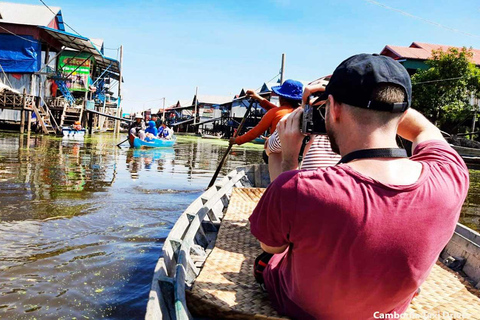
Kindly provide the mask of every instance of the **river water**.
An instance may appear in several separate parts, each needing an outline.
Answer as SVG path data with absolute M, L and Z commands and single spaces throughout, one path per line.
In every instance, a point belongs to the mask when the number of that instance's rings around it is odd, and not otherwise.
M 227 142 L 180 136 L 174 148 L 140 151 L 114 147 L 119 141 L 108 134 L 97 135 L 82 142 L 64 141 L 60 138 L 39 136 L 31 137 L 0 133 L 0 319 L 143 319 L 153 270 L 161 251 L 162 244 L 178 217 L 188 205 L 203 192 L 227 146 Z M 480 227 L 480 171 L 471 170 L 471 188 L 462 212 L 462 222 L 479 231 Z M 235 147 L 224 167 L 222 175 L 239 165 L 262 162 L 262 146 L 248 144 L 244 147 Z
M 114 147 L 118 140 L 107 134 L 87 138 L 84 142 L 64 141 L 60 138 L 44 137 L 30 137 L 0 133 L 0 319 L 142 319 L 144 315 L 153 270 L 161 251 L 162 244 L 178 217 L 188 205 L 203 192 L 227 146 L 227 142 L 207 140 L 190 137 L 179 137 L 175 148 L 142 151 L 127 149 L 128 143 L 121 149 Z M 236 147 L 225 164 L 222 175 L 239 165 L 261 162 L 262 146 L 249 144 L 247 147 Z

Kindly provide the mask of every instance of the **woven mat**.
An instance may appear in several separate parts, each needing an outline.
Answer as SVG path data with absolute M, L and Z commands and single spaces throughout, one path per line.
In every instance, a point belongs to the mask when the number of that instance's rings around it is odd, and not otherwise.
M 216 244 L 206 262 L 191 291 L 187 291 L 187 300 L 189 309 L 194 315 L 211 318 L 256 319 L 286 319 L 279 316 L 270 305 L 267 294 L 262 292 L 254 280 L 252 268 L 254 260 L 261 251 L 258 242 L 251 234 L 249 230 L 248 218 L 263 193 L 264 189 L 252 188 L 233 189 L 230 203 L 219 232 Z M 403 319 L 480 319 L 480 296 L 479 291 L 475 289 L 461 277 L 437 262 L 426 282 L 422 285 L 420 297 L 415 298 L 407 312 L 409 315 Z

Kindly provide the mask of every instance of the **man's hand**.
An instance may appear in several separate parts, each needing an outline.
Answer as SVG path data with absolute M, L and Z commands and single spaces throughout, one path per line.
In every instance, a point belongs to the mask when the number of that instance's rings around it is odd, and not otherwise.
M 298 165 L 298 157 L 301 147 L 304 136 L 300 130 L 300 119 L 303 115 L 303 108 L 299 107 L 290 114 L 286 119 L 282 119 L 277 125 L 277 129 L 280 139 L 282 147 L 282 171 L 286 171 L 293 170 L 297 169 Z
M 256 90 L 249 89 L 246 91 L 246 95 L 249 97 L 254 99 L 258 101 L 265 99 L 263 98 L 254 91 Z
M 229 140 L 229 144 L 232 145 L 236 144 L 236 138 L 235 137 L 231 137 Z
M 309 102 L 308 99 L 313 93 L 318 92 L 323 92 L 325 91 L 325 87 L 324 84 L 315 84 L 317 85 L 306 86 L 304 89 L 303 95 L 302 98 L 302 106 L 303 106 Z

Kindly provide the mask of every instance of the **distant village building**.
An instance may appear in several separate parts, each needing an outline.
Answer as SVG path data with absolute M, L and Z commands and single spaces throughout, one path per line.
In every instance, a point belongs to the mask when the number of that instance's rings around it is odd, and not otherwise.
M 453 46 L 414 42 L 408 47 L 388 45 L 379 53 L 382 55 L 388 56 L 398 61 L 406 68 L 410 75 L 412 75 L 417 72 L 418 69 L 423 70 L 428 69 L 428 65 L 424 62 L 432 57 L 432 50 L 441 50 L 446 51 Z M 473 53 L 473 63 L 480 67 L 480 50 L 472 49 Z
M 117 107 L 118 103 L 109 88 L 113 82 L 120 80 L 120 62 L 104 56 L 102 39 L 91 39 L 65 31 L 65 24 L 59 7 L 0 2 L 0 83 L 2 88 L 0 92 L 0 110 L 12 110 L 10 118 L 0 113 L 0 121 L 16 121 L 20 118 L 22 132 L 26 118 L 30 118 L 32 113 L 41 125 L 41 130 L 45 133 L 54 133 L 54 127 L 60 127 L 86 118 L 85 111 L 109 107 Z

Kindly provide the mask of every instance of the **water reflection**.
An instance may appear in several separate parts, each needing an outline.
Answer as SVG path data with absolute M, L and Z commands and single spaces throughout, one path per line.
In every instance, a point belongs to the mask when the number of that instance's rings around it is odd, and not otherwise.
M 205 188 L 227 146 L 226 142 L 213 143 L 199 139 L 180 137 L 174 149 L 138 150 L 121 149 L 114 147 L 118 140 L 109 135 L 98 135 L 80 142 L 40 136 L 31 137 L 0 133 L 0 318 L 17 319 L 42 319 L 101 318 L 130 319 L 143 318 L 153 269 L 158 258 L 163 241 L 179 215 Z M 224 166 L 222 175 L 238 165 L 260 162 L 262 149 L 256 146 L 237 149 Z

